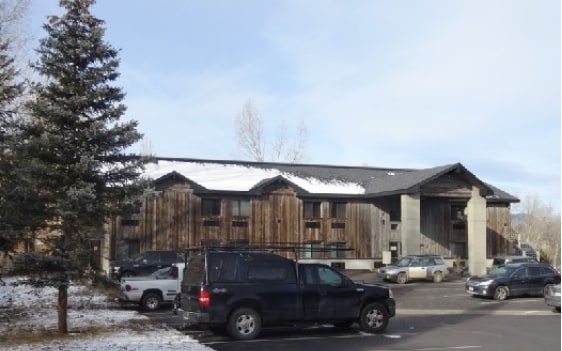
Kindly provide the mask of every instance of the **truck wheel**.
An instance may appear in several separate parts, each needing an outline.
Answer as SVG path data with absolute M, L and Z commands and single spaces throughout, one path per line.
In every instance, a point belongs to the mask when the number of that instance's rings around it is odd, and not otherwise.
M 160 307 L 161 303 L 161 297 L 156 293 L 148 293 L 143 297 L 141 302 L 143 309 L 147 310 L 148 311 L 154 311 L 158 309 Z
M 227 324 L 227 331 L 232 338 L 239 340 L 248 340 L 256 338 L 261 330 L 261 319 L 258 313 L 254 310 L 250 308 L 239 308 L 232 313 L 229 318 Z
M 377 303 L 370 303 L 363 308 L 360 315 L 359 324 L 362 331 L 369 333 L 380 333 L 384 331 L 387 327 L 389 322 L 389 316 L 387 310 L 381 304 Z
M 435 283 L 439 283 L 442 282 L 443 278 L 442 272 L 435 272 L 433 276 L 433 280 Z
M 398 274 L 396 282 L 400 284 L 404 284 L 407 283 L 407 277 L 406 273 L 402 272 Z
M 494 299 L 497 300 L 506 300 L 509 295 L 509 291 L 508 287 L 504 286 L 498 286 L 495 290 L 494 295 Z

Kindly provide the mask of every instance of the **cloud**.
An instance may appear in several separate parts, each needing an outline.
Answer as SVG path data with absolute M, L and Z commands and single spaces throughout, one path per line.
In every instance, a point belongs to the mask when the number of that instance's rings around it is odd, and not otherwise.
M 139 120 L 141 130 L 152 143 L 155 153 L 164 156 L 193 157 L 225 159 L 232 157 L 234 145 L 234 119 L 246 101 L 252 98 L 271 132 L 284 119 L 289 127 L 303 119 L 309 131 L 308 160 L 313 163 L 345 164 L 390 167 L 428 167 L 460 161 L 484 180 L 519 191 L 538 191 L 559 205 L 560 185 L 560 2 L 555 0 L 531 1 L 527 0 L 465 1 L 430 0 L 410 2 L 386 1 L 299 1 L 265 2 L 254 0 L 227 2 L 169 1 L 164 5 L 141 0 L 135 7 L 97 2 L 96 7 L 108 26 L 108 40 L 122 50 L 121 81 L 127 93 L 128 117 Z

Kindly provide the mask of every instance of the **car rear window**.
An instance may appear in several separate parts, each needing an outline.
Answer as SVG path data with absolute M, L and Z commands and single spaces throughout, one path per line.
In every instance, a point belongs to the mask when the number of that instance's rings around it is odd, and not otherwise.
M 547 267 L 541 267 L 541 274 L 544 275 L 551 274 L 555 274 L 556 272 L 553 268 Z
M 208 278 L 210 282 L 233 282 L 237 280 L 237 274 L 239 270 L 240 258 L 237 254 L 219 254 L 215 255 L 211 254 L 208 257 Z
M 249 281 L 271 281 L 280 282 L 289 281 L 293 282 L 296 281 L 296 277 L 294 273 L 293 265 L 285 260 L 266 258 L 257 259 L 248 261 L 248 268 L 247 277 Z
M 496 266 L 503 265 L 505 261 L 505 258 L 494 258 L 492 264 L 492 265 Z
M 188 285 L 200 285 L 203 280 L 204 276 L 204 262 L 203 257 L 199 256 L 195 257 L 189 259 L 186 269 L 184 270 L 184 274 L 183 281 Z

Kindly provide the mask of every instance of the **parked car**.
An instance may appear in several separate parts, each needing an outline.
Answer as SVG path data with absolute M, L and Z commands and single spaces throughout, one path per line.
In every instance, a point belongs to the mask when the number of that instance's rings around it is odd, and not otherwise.
M 395 301 L 389 288 L 381 284 L 356 283 L 332 267 L 321 264 L 305 264 L 271 253 L 263 252 L 210 250 L 188 259 L 182 283 L 181 293 L 174 305 L 179 306 L 175 312 L 182 317 L 184 326 L 198 325 L 214 330 L 226 330 L 233 339 L 248 340 L 258 336 L 263 326 L 332 324 L 338 327 L 349 327 L 356 321 L 362 330 L 369 333 L 380 333 L 386 329 L 390 319 L 395 315 Z
M 133 260 L 126 260 L 114 262 L 112 268 L 111 277 L 115 279 L 119 280 L 123 277 L 144 276 L 149 275 L 159 269 L 169 267 L 174 263 L 180 263 L 185 261 L 184 256 L 180 251 L 148 251 Z
M 160 269 L 148 276 L 126 277 L 121 278 L 120 287 L 119 302 L 123 305 L 133 304 L 140 305 L 144 310 L 151 311 L 155 311 L 165 304 L 172 304 L 179 291 L 185 265 L 184 263 L 174 263 L 172 266 Z
M 400 284 L 404 284 L 413 280 L 431 280 L 438 283 L 445 279 L 448 274 L 448 270 L 446 265 L 442 256 L 436 255 L 408 255 L 399 260 L 396 264 L 380 268 L 379 267 L 378 273 L 379 277 L 385 281 L 396 282 Z
M 560 313 L 561 311 L 561 284 L 559 283 L 557 284 L 550 284 L 545 287 L 544 294 L 545 303 L 549 306 L 554 307 L 555 310 Z
M 510 263 L 492 269 L 486 276 L 473 276 L 468 278 L 465 285 L 466 292 L 474 296 L 480 296 L 492 298 L 499 300 L 504 300 L 510 297 L 527 295 L 538 296 L 542 296 L 546 285 L 560 283 L 560 273 L 554 268 L 548 264 L 544 263 Z

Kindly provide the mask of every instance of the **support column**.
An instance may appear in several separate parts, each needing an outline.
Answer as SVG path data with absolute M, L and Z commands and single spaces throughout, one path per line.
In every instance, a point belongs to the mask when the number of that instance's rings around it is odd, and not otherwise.
M 467 203 L 468 246 L 469 273 L 475 275 L 481 275 L 486 273 L 486 231 L 487 227 L 486 216 L 486 199 L 480 195 L 480 191 L 477 187 L 473 186 L 470 200 Z
M 421 249 L 420 245 L 421 245 L 420 202 L 420 194 L 401 194 L 401 227 L 402 255 L 415 254 L 419 254 Z

